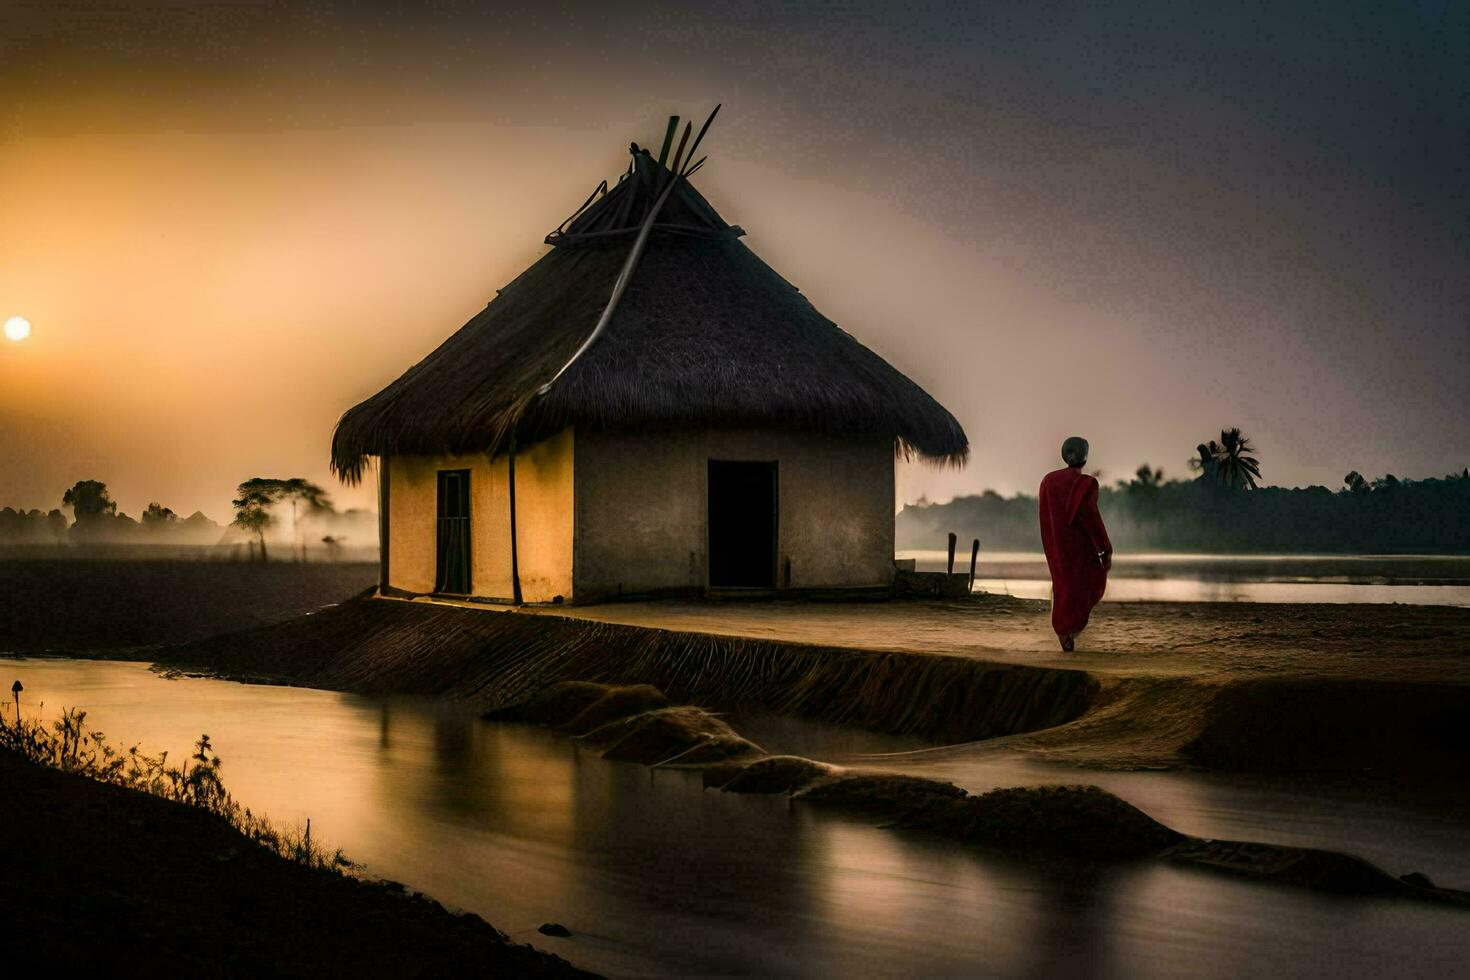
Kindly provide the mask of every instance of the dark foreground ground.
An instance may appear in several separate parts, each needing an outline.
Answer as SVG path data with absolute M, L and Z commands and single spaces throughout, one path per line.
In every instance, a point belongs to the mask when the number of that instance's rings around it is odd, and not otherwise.
M 184 805 L 38 766 L 0 750 L 0 947 L 9 964 L 36 963 L 52 974 L 86 969 L 93 976 L 483 976 L 556 977 L 585 975 L 557 957 L 511 942 L 477 915 L 455 915 L 429 899 L 409 895 L 389 885 L 369 883 L 293 864 L 253 845 L 219 819 Z
M 186 641 L 290 619 L 360 592 L 376 583 L 377 565 L 364 563 L 226 562 L 195 560 L 50 559 L 7 556 L 0 563 L 0 652 L 80 651 Z

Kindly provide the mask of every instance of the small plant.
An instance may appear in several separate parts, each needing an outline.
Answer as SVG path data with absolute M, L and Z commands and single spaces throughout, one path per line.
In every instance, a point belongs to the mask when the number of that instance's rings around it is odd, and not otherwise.
M 148 756 L 135 745 L 121 752 L 113 747 L 102 732 L 86 728 L 87 711 L 70 707 L 48 727 L 40 720 L 24 720 L 18 716 L 13 723 L 0 713 L 0 750 L 10 750 L 37 764 L 171 800 L 216 815 L 254 843 L 283 858 L 308 867 L 346 873 L 356 866 L 338 849 L 329 854 L 311 839 L 309 820 L 306 829 L 283 832 L 233 799 L 225 788 L 220 775 L 222 762 L 206 733 L 194 743 L 194 752 L 178 766 L 169 765 L 167 751 Z

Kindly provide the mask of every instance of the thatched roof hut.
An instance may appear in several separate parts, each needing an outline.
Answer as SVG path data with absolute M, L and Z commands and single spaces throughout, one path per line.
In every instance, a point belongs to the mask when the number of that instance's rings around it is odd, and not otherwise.
M 827 318 L 739 240 L 744 231 L 725 222 L 681 172 L 634 144 L 627 173 L 609 190 L 604 183 L 586 204 L 545 239 L 552 248 L 445 342 L 386 388 L 347 412 L 336 427 L 331 464 L 346 481 L 359 480 L 367 458 L 468 458 L 507 462 L 561 434 L 575 432 L 578 458 L 584 441 L 664 440 L 692 433 L 751 433 L 890 447 L 890 478 L 882 508 L 892 511 L 891 455 L 962 464 L 969 451 L 960 423 L 926 392 Z M 610 304 L 621 274 L 626 290 Z
M 667 202 L 630 284 L 604 335 L 543 398 L 536 395 L 587 338 L 603 309 L 658 182 L 673 176 L 644 150 L 634 148 L 630 175 L 546 240 L 553 247 L 450 338 L 385 389 L 344 414 L 333 437 L 332 462 L 337 472 L 355 480 L 367 456 L 502 452 L 513 434 L 523 446 L 570 426 L 593 429 L 705 426 L 769 426 L 834 434 L 889 436 L 903 454 L 957 463 L 967 458 L 968 442 L 960 423 L 930 395 L 819 312 L 802 294 L 738 240 L 744 231 L 726 224 L 695 188 L 684 181 Z

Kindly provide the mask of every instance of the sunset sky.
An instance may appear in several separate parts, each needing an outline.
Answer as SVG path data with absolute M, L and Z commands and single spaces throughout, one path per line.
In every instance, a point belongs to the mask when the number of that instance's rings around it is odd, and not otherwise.
M 338 487 L 328 474 L 328 444 L 335 419 L 436 346 L 545 249 L 541 241 L 597 184 L 623 170 L 628 141 L 657 142 L 668 113 L 699 116 L 723 102 L 697 184 L 752 247 L 833 319 L 925 387 L 965 424 L 975 451 L 965 471 L 904 468 L 902 497 L 1033 488 L 1067 434 L 1085 434 L 1106 480 L 1126 476 L 1145 460 L 1179 476 L 1196 443 L 1238 424 L 1257 442 L 1268 483 L 1338 485 L 1348 469 L 1421 477 L 1470 464 L 1470 4 L 1437 2 L 1092 5 L 851 2 L 793 9 L 777 3 L 406 5 L 231 3 L 59 4 L 21 1 L 0 5 L 0 319 L 27 317 L 32 335 L 0 344 L 0 505 L 51 508 L 74 480 L 101 478 L 131 515 L 153 500 L 227 521 L 232 487 L 249 476 L 306 476 L 330 486 L 341 505 L 371 504 L 371 490 Z

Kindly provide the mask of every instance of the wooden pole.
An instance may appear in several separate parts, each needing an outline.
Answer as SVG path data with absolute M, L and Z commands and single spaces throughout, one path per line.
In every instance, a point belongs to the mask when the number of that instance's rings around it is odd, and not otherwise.
M 970 563 L 969 580 L 969 591 L 973 592 L 973 588 L 976 575 L 976 571 L 979 549 L 980 551 L 980 540 L 977 538 L 972 541 L 972 550 Z
M 559 379 L 604 333 L 644 252 L 654 224 L 665 203 L 681 179 L 687 179 L 691 171 L 678 172 L 677 168 L 692 128 L 692 123 L 687 125 L 671 166 L 673 173 L 642 220 L 639 232 L 624 261 L 608 301 L 591 333 L 552 378 L 537 390 L 537 397 L 545 397 Z M 721 106 L 717 104 L 705 123 L 689 152 L 692 157 Z M 677 116 L 670 121 L 677 127 Z
M 510 547 L 512 590 L 512 603 L 517 606 L 524 604 L 519 574 L 518 559 L 517 511 L 515 466 L 516 454 L 516 438 L 513 432 L 510 441 L 507 464 L 510 534 Z
M 952 576 L 955 560 L 957 541 L 957 536 L 955 532 L 948 532 L 948 550 L 947 573 Z
M 389 589 L 390 533 L 390 457 L 385 453 L 379 457 L 378 470 L 378 507 L 379 513 L 378 518 L 380 543 L 379 548 L 379 595 L 385 595 Z

